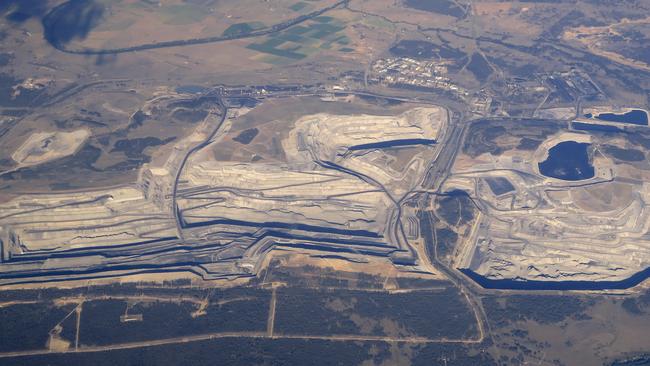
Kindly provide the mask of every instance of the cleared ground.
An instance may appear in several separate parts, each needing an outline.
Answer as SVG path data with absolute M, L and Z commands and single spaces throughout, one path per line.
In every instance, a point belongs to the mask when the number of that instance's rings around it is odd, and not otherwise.
M 89 130 L 82 129 L 69 132 L 56 132 L 52 133 L 44 132 L 38 132 L 31 135 L 12 155 L 12 159 L 17 162 L 20 166 L 28 166 L 40 164 L 48 161 L 53 160 L 73 154 L 81 147 L 90 134 Z
M 480 213 L 480 219 L 471 231 L 456 230 L 468 245 L 459 249 L 456 265 L 461 268 L 467 268 L 491 279 L 523 279 L 543 281 L 610 281 L 623 280 L 647 268 L 650 256 L 650 243 L 646 234 L 650 225 L 650 215 L 645 203 L 648 199 L 645 182 L 649 173 L 644 144 L 647 128 L 640 128 L 633 139 L 623 133 L 611 136 L 566 131 L 562 124 L 556 124 L 556 132 L 538 140 L 521 134 L 534 134 L 536 130 L 551 129 L 549 124 L 517 126 L 517 121 L 476 122 L 470 127 L 463 153 L 456 161 L 451 178 L 446 185 L 446 190 L 460 189 L 467 191 Z M 575 141 L 589 144 L 590 163 L 595 169 L 595 177 L 576 181 L 568 181 L 542 176 L 538 164 L 547 159 L 550 149 L 563 141 Z M 476 155 L 475 149 L 493 143 L 495 147 Z M 509 135 L 490 135 L 490 130 L 506 129 Z M 610 149 L 609 145 L 615 145 L 621 151 Z M 496 183 L 496 179 L 501 180 L 501 187 Z

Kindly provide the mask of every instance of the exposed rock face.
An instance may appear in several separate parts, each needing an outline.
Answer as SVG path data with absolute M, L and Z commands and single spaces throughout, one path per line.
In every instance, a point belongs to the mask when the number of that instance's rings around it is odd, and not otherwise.
M 106 190 L 75 192 L 44 196 L 24 195 L 0 205 L 3 243 L 0 260 L 10 259 L 0 268 L 1 282 L 16 283 L 21 279 L 12 277 L 17 269 L 54 278 L 50 271 L 78 271 L 80 276 L 91 276 L 98 271 L 190 271 L 205 278 L 232 278 L 256 274 L 270 249 L 280 247 L 339 253 L 355 260 L 365 260 L 369 256 L 388 258 L 406 265 L 415 265 L 415 257 L 399 228 L 398 200 L 424 177 L 429 163 L 436 158 L 440 147 L 436 144 L 447 122 L 447 112 L 441 108 L 418 108 L 396 116 L 335 116 L 323 114 L 311 115 L 289 123 L 277 153 L 246 162 L 216 158 L 212 152 L 221 149 L 233 121 L 227 120 L 206 147 L 187 157 L 185 151 L 208 138 L 208 126 L 217 123 L 211 120 L 200 125 L 193 134 L 178 142 L 166 161 L 146 167 L 140 173 L 138 184 Z M 178 180 L 172 172 L 185 158 L 186 162 Z M 245 148 L 255 151 L 254 145 Z
M 647 182 L 650 174 L 646 163 L 631 164 L 604 156 L 602 146 L 610 142 L 625 147 L 628 141 L 573 133 L 559 133 L 545 140 L 536 151 L 509 150 L 498 155 L 484 154 L 475 158 L 460 156 L 455 165 L 454 174 L 448 183 L 448 190 L 458 187 L 470 192 L 473 199 L 481 209 L 481 219 L 466 241 L 470 249 L 465 249 L 456 262 L 460 268 L 466 268 L 490 279 L 503 279 L 553 281 L 621 281 L 650 266 L 650 211 L 646 205 L 650 197 Z M 591 142 L 594 153 L 591 159 L 596 171 L 596 177 L 580 181 L 567 181 L 542 176 L 537 169 L 537 163 L 546 156 L 548 149 L 567 139 Z M 497 195 L 486 182 L 497 178 L 508 180 L 514 189 Z
M 100 192 L 74 193 L 45 196 L 22 196 L 0 207 L 0 221 L 14 232 L 21 244 L 18 252 L 33 252 L 82 248 L 90 248 L 98 246 L 115 246 L 176 236 L 175 224 L 167 212 L 162 212 L 151 202 L 145 199 L 141 191 L 135 188 L 119 188 Z
M 182 178 L 188 182 L 180 193 L 179 207 L 185 222 L 190 226 L 212 221 L 228 225 L 228 220 L 264 225 L 263 223 L 301 224 L 353 233 L 361 231 L 381 237 L 387 236 L 391 211 L 396 209 L 394 192 L 407 189 L 422 176 L 426 166 L 424 159 L 431 158 L 439 131 L 446 122 L 446 112 L 440 108 L 417 108 L 397 116 L 342 116 L 319 114 L 302 117 L 292 125 L 288 136 L 282 143 L 286 163 L 255 162 L 251 163 L 238 163 L 210 161 L 195 162 Z M 387 155 L 381 151 L 394 145 L 401 146 L 412 145 L 419 149 L 406 162 L 407 167 L 398 172 L 386 164 Z
M 334 170 L 292 170 L 287 166 L 278 165 L 204 162 L 191 169 L 186 178 L 197 188 L 181 192 L 185 197 L 178 202 L 185 220 L 188 224 L 199 223 L 208 220 L 233 220 L 260 223 L 271 222 L 296 223 L 327 227 L 337 227 L 347 230 L 370 230 L 382 235 L 385 226 L 386 212 L 392 203 L 385 194 L 372 185 L 353 176 Z
M 445 123 L 445 110 L 438 108 L 417 108 L 396 116 L 374 116 L 370 115 L 344 116 L 321 114 L 306 116 L 297 121 L 288 138 L 282 143 L 289 159 L 296 161 L 333 161 L 360 147 L 376 144 L 384 143 L 388 146 L 392 143 L 403 140 L 437 140 L 441 129 Z
M 343 116 L 320 114 L 303 117 L 296 122 L 287 139 L 282 142 L 288 160 L 298 163 L 316 163 L 322 165 L 336 165 L 364 175 L 383 185 L 388 192 L 399 195 L 416 182 L 429 161 L 435 158 L 436 148 L 426 150 L 426 146 L 432 146 L 440 139 L 447 124 L 447 112 L 441 108 L 415 108 L 397 116 L 375 116 L 371 115 Z M 411 151 L 412 155 L 406 158 L 397 156 L 397 160 L 403 160 L 395 164 L 391 164 L 392 157 L 386 154 L 386 150 L 402 148 L 410 146 L 416 147 L 416 151 Z M 404 148 L 400 155 L 408 154 Z

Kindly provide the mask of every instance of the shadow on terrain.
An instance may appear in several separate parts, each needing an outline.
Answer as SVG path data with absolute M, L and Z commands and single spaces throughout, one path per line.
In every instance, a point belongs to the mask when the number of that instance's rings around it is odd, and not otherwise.
M 22 23 L 34 17 L 41 18 L 47 11 L 47 2 L 42 0 L 2 0 L 0 3 L 0 12 L 4 14 L 7 20 L 17 23 Z
M 89 33 L 98 23 L 104 12 L 104 7 L 93 0 L 88 1 L 84 0 L 71 0 L 53 9 L 43 18 L 44 36 L 49 43 L 56 46 L 61 46 L 70 42 L 75 39 L 84 39 Z

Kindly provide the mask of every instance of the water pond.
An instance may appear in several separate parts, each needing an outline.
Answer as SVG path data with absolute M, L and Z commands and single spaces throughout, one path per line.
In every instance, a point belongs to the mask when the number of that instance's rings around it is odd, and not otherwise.
M 594 168 L 591 164 L 588 152 L 589 143 L 580 143 L 573 141 L 565 141 L 556 145 L 549 150 L 547 159 L 538 165 L 540 173 L 545 176 L 570 181 L 575 181 L 593 178 L 595 174 Z

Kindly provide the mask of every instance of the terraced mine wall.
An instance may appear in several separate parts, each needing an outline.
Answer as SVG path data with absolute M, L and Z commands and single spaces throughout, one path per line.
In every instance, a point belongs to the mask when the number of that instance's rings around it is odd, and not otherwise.
M 418 145 L 432 145 L 436 143 L 436 141 L 432 139 L 402 139 L 396 140 L 382 142 L 372 143 L 365 144 L 352 146 L 347 149 L 353 151 L 371 149 L 382 149 L 394 147 L 400 147 Z
M 238 239 L 248 250 L 237 250 L 218 243 L 205 241 L 189 243 L 184 243 L 173 237 L 116 246 L 71 249 L 58 252 L 48 253 L 39 252 L 20 254 L 9 257 L 5 255 L 3 261 L 4 267 L 0 275 L 0 284 L 22 284 L 55 282 L 71 278 L 77 280 L 115 277 L 117 273 L 124 275 L 163 273 L 191 273 L 204 279 L 235 278 L 250 277 L 255 275 L 257 271 L 248 272 L 236 264 L 239 260 L 260 262 L 268 251 L 275 247 L 315 250 L 333 253 L 342 253 L 389 258 L 409 253 L 383 242 L 377 237 L 323 233 L 278 228 L 274 230 L 262 228 L 255 238 L 244 235 Z M 213 253 L 231 252 L 215 262 Z M 2 248 L 6 248 L 5 240 Z
M 468 278 L 487 289 L 515 290 L 581 290 L 590 291 L 627 289 L 637 286 L 650 276 L 647 261 L 648 245 L 647 239 L 648 211 L 645 197 L 647 190 L 644 183 L 648 178 L 647 128 L 605 125 L 607 134 L 597 131 L 573 132 L 570 127 L 556 121 L 492 120 L 471 124 L 451 177 L 446 183 L 445 190 L 464 189 L 481 210 L 476 223 L 467 227 L 452 225 L 457 233 L 466 233 L 461 242 L 456 244 L 459 253 L 454 266 Z M 580 175 L 547 177 L 539 164 L 553 157 L 552 148 L 566 141 L 575 141 L 581 149 L 579 157 L 575 150 L 561 152 L 551 168 Z M 436 244 L 439 251 L 445 244 L 443 239 Z

